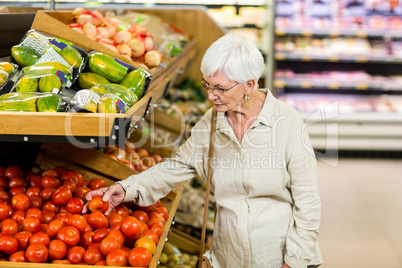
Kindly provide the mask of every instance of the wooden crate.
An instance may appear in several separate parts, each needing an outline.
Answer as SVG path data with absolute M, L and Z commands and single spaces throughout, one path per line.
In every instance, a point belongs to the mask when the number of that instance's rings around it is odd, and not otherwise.
M 98 151 L 92 148 L 79 148 L 67 143 L 43 143 L 40 151 L 37 157 L 33 171 L 51 169 L 59 166 L 68 169 L 76 170 L 82 174 L 87 181 L 93 178 L 100 178 L 105 181 L 107 186 L 111 185 L 119 180 L 123 180 L 132 175 L 138 174 L 136 171 L 129 168 Z M 168 210 L 169 214 L 169 218 L 166 223 L 155 252 L 151 263 L 149 267 L 153 268 L 157 266 L 165 241 L 167 237 L 183 191 L 184 183 L 182 183 L 161 200 L 163 204 Z M 60 267 L 83 268 L 88 266 L 45 264 L 25 263 L 0 262 L 0 267 L 5 268 L 15 268 Z M 154 150 L 149 147 L 150 143 L 146 143 L 142 148 L 158 153 L 166 157 L 170 156 L 175 150 L 167 148 Z

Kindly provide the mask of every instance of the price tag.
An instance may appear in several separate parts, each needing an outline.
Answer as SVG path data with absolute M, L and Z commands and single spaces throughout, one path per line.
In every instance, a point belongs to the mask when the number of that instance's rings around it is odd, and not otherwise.
M 362 83 L 357 83 L 356 85 L 356 89 L 361 90 L 367 90 L 369 86 L 367 83 L 360 82 Z
M 286 33 L 286 31 L 282 29 L 277 29 L 276 31 L 276 35 L 281 36 L 285 35 Z
M 368 60 L 368 57 L 364 56 L 358 56 L 357 58 L 356 56 L 356 61 L 359 62 L 368 62 L 369 58 Z
M 356 36 L 362 38 L 366 38 L 367 36 L 367 32 L 362 30 L 358 30 L 357 32 L 356 30 Z
M 285 60 L 286 58 L 285 54 L 281 53 L 276 53 L 275 56 L 276 59 L 279 60 Z
M 339 89 L 340 85 L 339 87 L 339 83 L 335 82 L 332 82 L 328 84 L 328 88 L 331 89 Z
M 340 35 L 340 32 L 337 30 L 333 30 L 329 32 L 329 36 L 332 37 L 336 37 Z
M 281 80 L 275 80 L 274 82 L 274 86 L 278 88 L 282 88 L 285 87 L 286 84 L 285 81 Z
M 312 83 L 309 81 L 302 81 L 300 84 L 301 87 L 304 88 L 311 88 L 312 87 Z
M 312 36 L 313 34 L 312 30 L 308 29 L 307 30 L 303 30 L 301 31 L 301 35 L 306 36 Z

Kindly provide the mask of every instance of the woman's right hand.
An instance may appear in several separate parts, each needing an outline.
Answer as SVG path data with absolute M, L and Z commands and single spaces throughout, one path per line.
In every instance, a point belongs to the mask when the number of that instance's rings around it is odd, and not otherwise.
M 83 208 L 82 213 L 86 213 L 88 210 L 88 202 L 92 200 L 92 198 L 99 195 L 103 196 L 102 200 L 105 202 L 109 201 L 109 207 L 105 214 L 107 217 L 113 208 L 117 206 L 124 200 L 125 196 L 125 191 L 121 185 L 117 183 L 114 184 L 108 187 L 104 187 L 90 192 L 86 195 L 86 200 L 88 201 Z

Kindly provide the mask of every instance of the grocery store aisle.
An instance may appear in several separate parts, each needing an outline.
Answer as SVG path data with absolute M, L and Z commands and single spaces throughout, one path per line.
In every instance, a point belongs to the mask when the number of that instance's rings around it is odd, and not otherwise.
M 324 261 L 323 268 L 346 268 L 350 267 L 357 268 L 402 268 L 402 160 L 346 159 L 340 159 L 336 167 L 331 166 L 319 160 L 319 187 L 322 203 L 322 219 L 319 238 L 319 242 Z

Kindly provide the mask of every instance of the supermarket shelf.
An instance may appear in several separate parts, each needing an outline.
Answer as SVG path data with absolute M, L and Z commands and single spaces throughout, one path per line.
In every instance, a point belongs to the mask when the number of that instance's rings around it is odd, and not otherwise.
M 317 116 L 309 113 L 300 113 L 305 120 L 310 138 L 315 149 L 334 150 L 377 150 L 398 151 L 402 151 L 402 118 L 401 114 L 395 113 L 381 113 L 370 112 L 366 113 L 334 114 L 327 114 L 324 119 L 317 120 Z
M 356 29 L 308 29 L 286 28 L 277 28 L 274 33 L 279 36 L 293 35 L 298 36 L 318 36 L 333 37 L 344 36 L 366 38 L 382 38 L 386 37 L 393 38 L 402 38 L 402 30 L 395 30 L 373 29 L 368 30 Z
M 356 91 L 353 93 L 358 93 L 358 91 L 369 91 L 372 93 L 402 94 L 402 85 L 397 84 L 390 82 L 386 83 L 376 82 L 371 83 L 365 82 L 356 82 L 334 81 L 327 80 L 325 81 L 315 81 L 307 79 L 274 79 L 274 86 L 277 88 L 283 88 L 288 89 L 292 88 L 303 89 L 310 89 L 318 91 L 322 91 L 326 92 L 335 91 L 339 94 L 339 91 Z
M 302 61 L 309 62 L 313 61 L 330 62 L 346 62 L 365 63 L 396 64 L 402 64 L 402 58 L 397 58 L 393 56 L 379 56 L 359 55 L 355 56 L 343 55 L 336 55 L 332 56 L 322 55 L 300 54 L 293 53 L 287 52 L 275 52 L 275 59 L 279 61 Z

